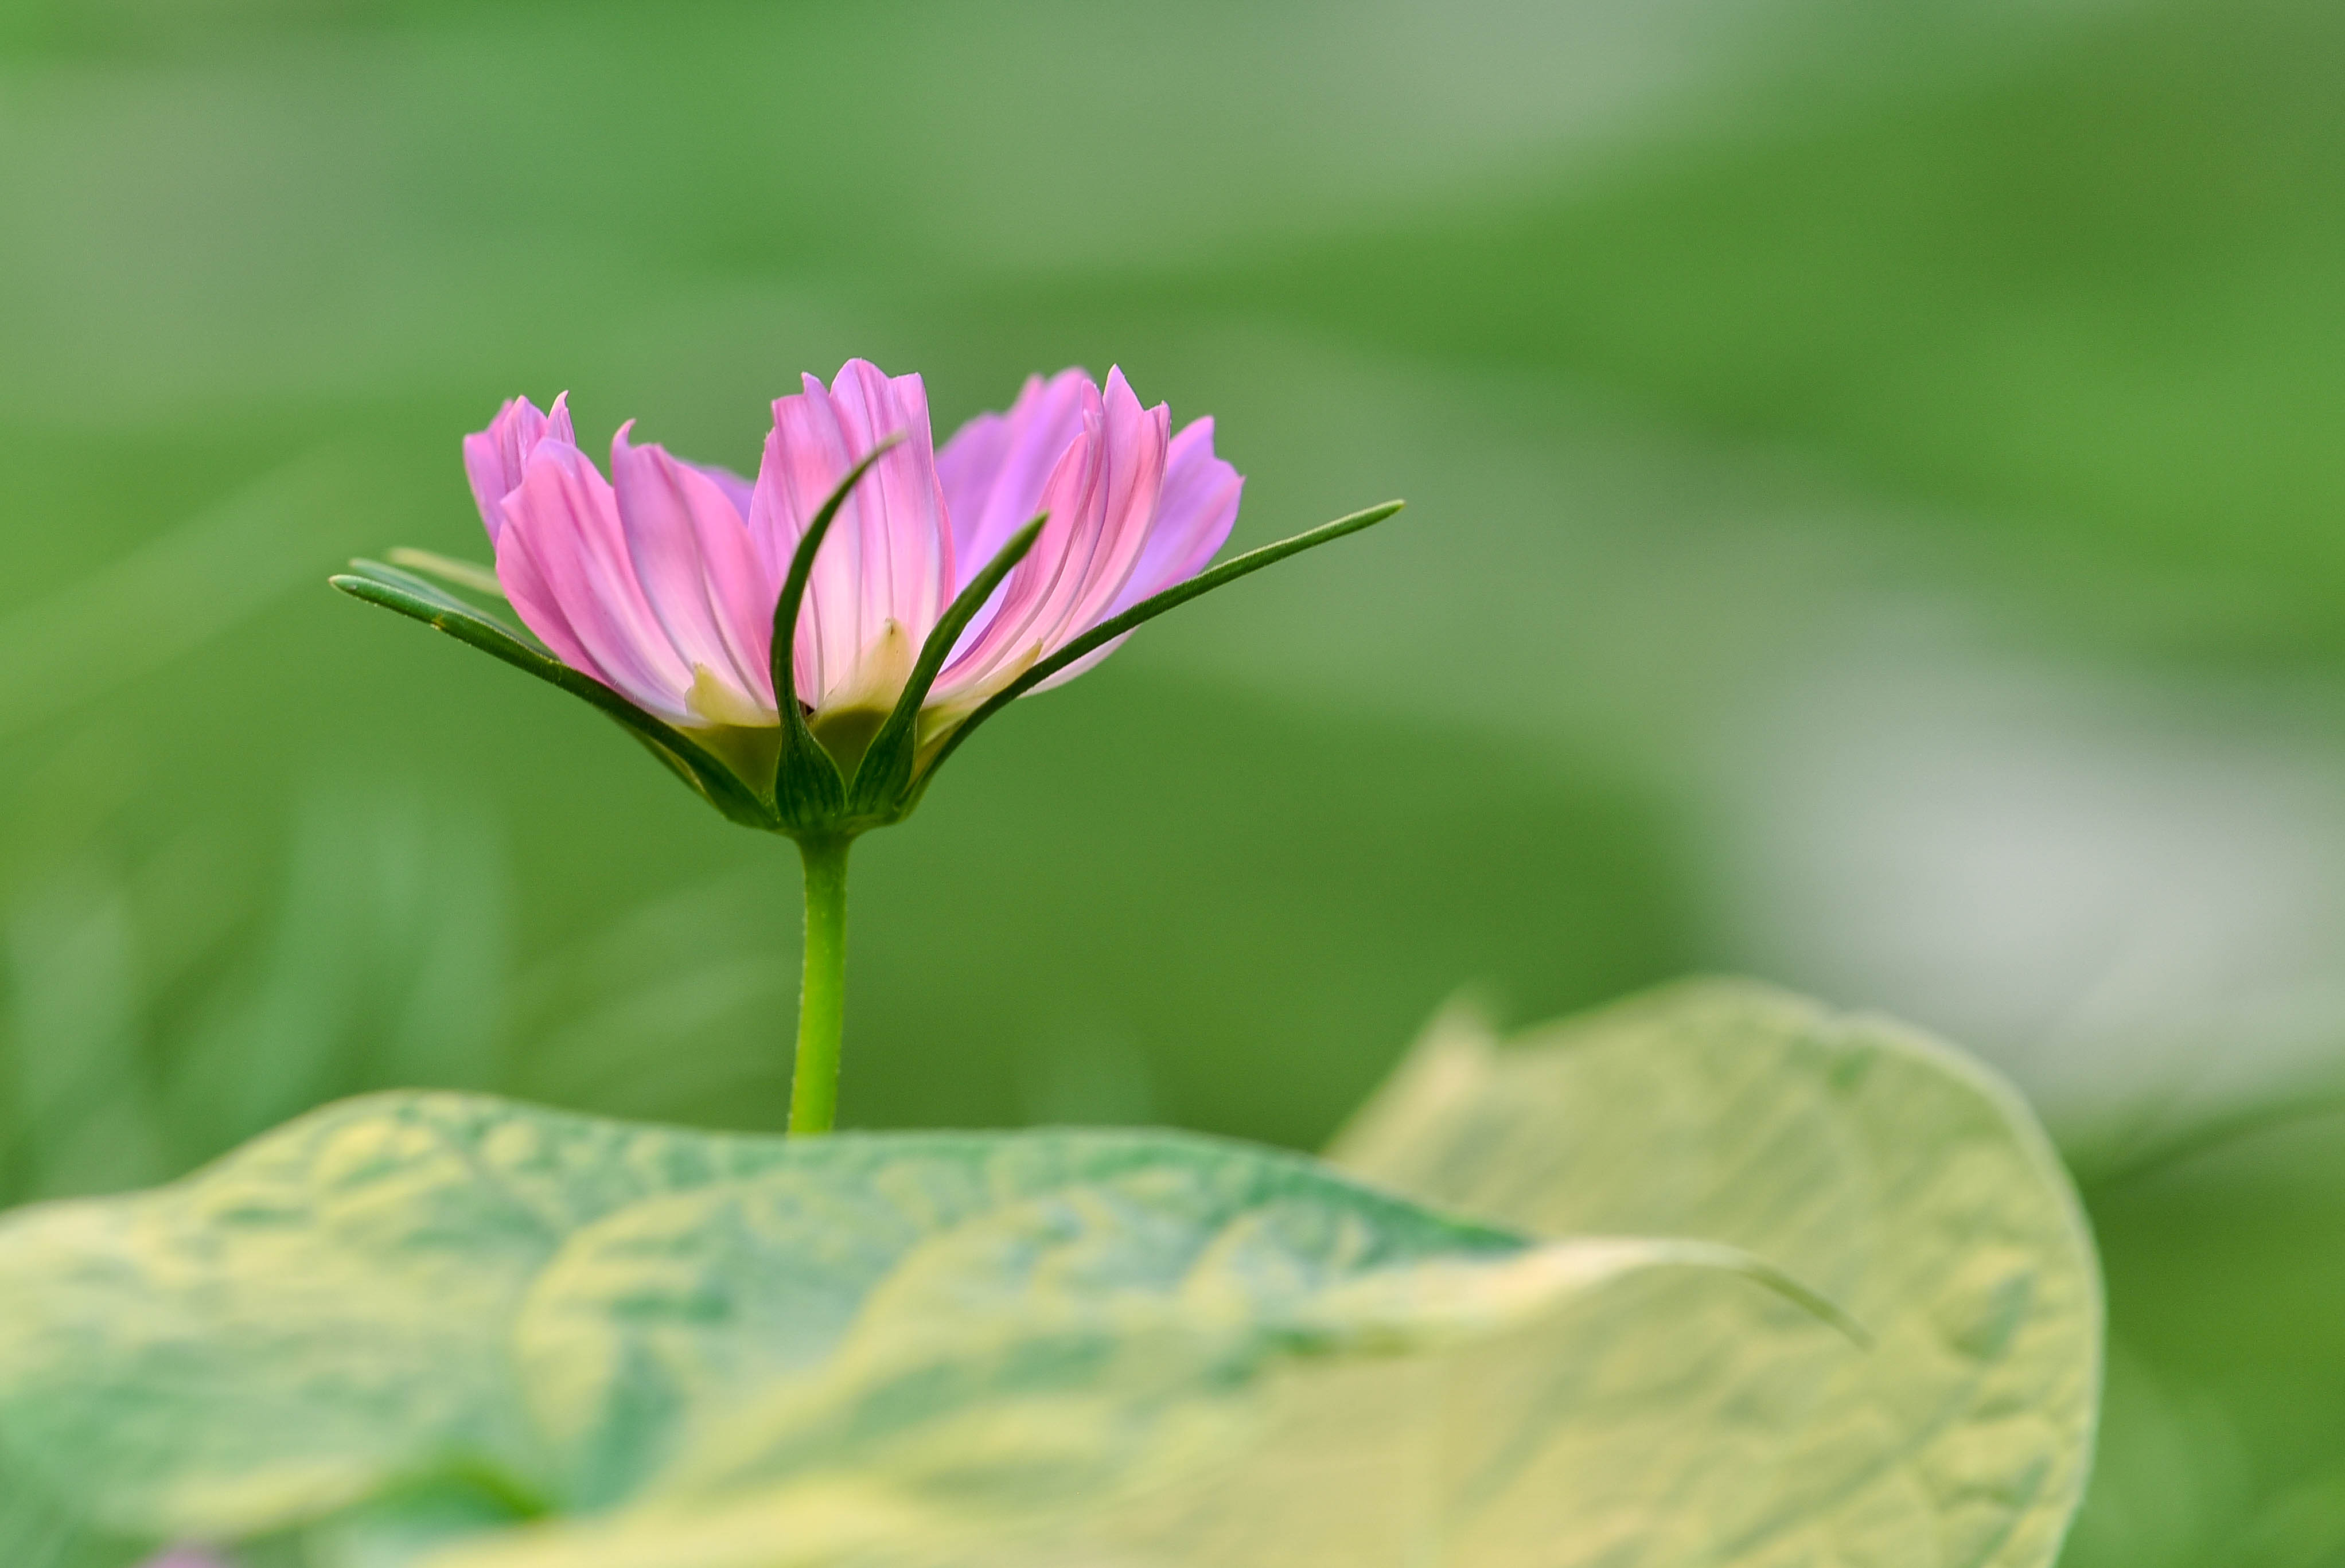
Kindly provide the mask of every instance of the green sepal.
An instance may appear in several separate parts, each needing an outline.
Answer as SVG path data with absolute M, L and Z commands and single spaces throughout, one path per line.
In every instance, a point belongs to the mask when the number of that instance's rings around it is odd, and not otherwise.
M 521 632 L 418 576 L 376 561 L 360 560 L 351 562 L 352 571 L 330 577 L 330 584 L 350 596 L 417 620 L 488 653 L 591 704 L 630 732 L 706 801 L 735 823 L 771 831 L 779 826 L 774 812 L 756 794 L 753 787 L 686 733 L 638 707 L 604 684 L 531 643 Z
M 780 830 L 794 835 L 835 832 L 847 806 L 847 790 L 837 763 L 813 734 L 795 686 L 794 658 L 795 632 L 817 551 L 852 489 L 880 457 L 904 438 L 899 434 L 882 440 L 846 475 L 810 521 L 797 544 L 775 610 L 771 647 L 771 678 L 781 723 L 780 752 L 772 790 Z
M 1015 533 L 950 604 L 923 644 L 921 653 L 891 713 L 865 752 L 854 781 L 850 808 L 856 815 L 875 814 L 892 821 L 891 810 L 905 802 L 912 784 L 918 741 L 918 718 L 931 688 L 964 631 L 1008 575 L 1030 551 L 1049 517 L 1041 513 Z
M 1038 662 L 985 702 L 941 742 L 935 755 L 915 781 L 897 816 L 907 815 L 950 754 L 975 729 L 1013 701 L 1085 656 L 1170 610 L 1288 557 L 1376 524 L 1400 511 L 1406 503 L 1396 499 L 1348 515 L 1229 560 L 1160 592 L 1104 621 Z

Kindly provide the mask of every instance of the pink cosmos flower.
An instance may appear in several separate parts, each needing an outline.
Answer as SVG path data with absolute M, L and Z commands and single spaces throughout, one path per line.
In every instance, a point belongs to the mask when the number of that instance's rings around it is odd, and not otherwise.
M 755 482 L 615 435 L 607 476 L 577 447 L 565 395 L 545 411 L 518 398 L 463 443 L 465 468 L 494 553 L 493 572 L 413 551 L 353 565 L 335 587 L 438 628 L 588 702 L 618 722 L 731 820 L 809 841 L 840 841 L 909 814 L 944 756 L 1007 702 L 1081 674 L 1152 616 L 1286 556 L 1367 526 L 1400 510 L 1391 501 L 1209 567 L 1237 516 L 1244 481 L 1214 450 L 1211 419 L 1173 430 L 1165 407 L 1144 408 L 1118 369 L 1100 387 L 1079 369 L 1030 379 L 1008 413 L 980 415 L 935 449 L 922 380 L 850 360 L 829 387 L 807 376 L 803 391 L 779 400 Z M 536 641 L 436 583 L 502 595 Z M 777 625 L 791 628 L 783 658 L 773 657 Z
M 755 484 L 632 441 L 628 425 L 613 440 L 608 481 L 576 446 L 565 399 L 545 412 L 518 399 L 463 444 L 467 470 L 495 553 L 496 578 L 522 621 L 565 663 L 684 730 L 779 725 L 771 657 L 775 608 L 796 549 L 816 514 L 858 461 L 898 437 L 846 499 L 815 556 L 790 652 L 794 684 L 814 733 L 847 768 L 899 698 L 923 645 L 950 606 L 1031 518 L 1047 516 L 1038 539 L 958 637 L 920 705 L 919 743 L 929 750 L 986 700 L 1075 638 L 1121 612 L 1198 573 L 1229 536 L 1244 481 L 1213 450 L 1210 418 L 1173 432 L 1165 405 L 1144 409 L 1118 369 L 1100 388 L 1079 369 L 1030 379 L 1009 413 L 979 416 L 934 451 L 923 381 L 854 359 L 827 389 L 809 375 L 801 392 L 779 400 Z M 1107 655 L 1112 642 L 1037 683 L 1037 690 L 1069 680 Z

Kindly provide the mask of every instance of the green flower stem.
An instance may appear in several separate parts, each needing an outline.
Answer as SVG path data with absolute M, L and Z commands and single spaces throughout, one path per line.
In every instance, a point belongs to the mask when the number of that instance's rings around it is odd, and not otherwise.
M 800 1135 L 827 1134 L 833 1127 L 836 1114 L 844 1010 L 848 862 L 850 838 L 807 838 L 798 842 L 803 864 L 806 907 L 804 959 L 799 1018 L 788 1131 Z

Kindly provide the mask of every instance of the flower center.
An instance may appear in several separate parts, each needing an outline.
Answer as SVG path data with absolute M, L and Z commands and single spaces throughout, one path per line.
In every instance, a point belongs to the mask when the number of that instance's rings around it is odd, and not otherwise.
M 828 692 L 808 720 L 809 730 L 836 763 L 843 779 L 852 782 L 866 751 L 893 709 L 909 678 L 917 657 L 917 649 L 904 627 L 893 618 L 884 621 L 878 636 L 865 646 L 851 673 Z

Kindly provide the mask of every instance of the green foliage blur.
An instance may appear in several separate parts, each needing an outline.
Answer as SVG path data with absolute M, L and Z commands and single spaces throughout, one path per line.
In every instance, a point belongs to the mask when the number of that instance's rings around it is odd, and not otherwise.
M 1181 612 L 1069 688 L 1019 705 L 963 752 L 916 819 L 858 849 L 845 1117 L 858 1126 L 1167 1122 L 1314 1147 L 1461 986 L 1527 1022 L 1696 968 L 1741 969 L 1944 1030 L 2012 1071 L 2065 1139 L 2106 1249 L 2115 1348 L 2100 1472 L 2066 1562 L 2083 1565 L 2345 1563 L 2345 1166 L 2336 1123 L 2345 1051 L 2345 9 L 2316 0 L 1749 0 L 559 5 L 538 0 L 11 0 L 0 23 L 0 1198 L 109 1189 L 165 1178 L 319 1100 L 391 1083 L 491 1087 L 573 1108 L 726 1127 L 779 1125 L 794 986 L 797 873 L 790 845 L 726 827 L 607 723 L 459 646 L 330 593 L 327 572 L 398 543 L 484 559 L 455 444 L 507 395 L 569 390 L 590 447 L 624 418 L 685 455 L 751 469 L 769 398 L 857 353 L 926 375 L 940 428 L 1007 400 L 1028 371 L 1116 362 L 1179 420 L 1209 411 L 1249 484 L 1238 542 L 1257 543 L 1398 493 L 1401 519 Z

